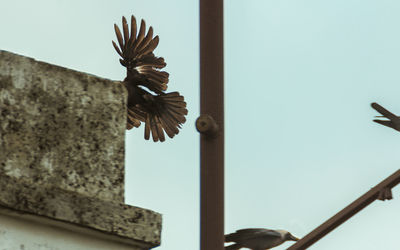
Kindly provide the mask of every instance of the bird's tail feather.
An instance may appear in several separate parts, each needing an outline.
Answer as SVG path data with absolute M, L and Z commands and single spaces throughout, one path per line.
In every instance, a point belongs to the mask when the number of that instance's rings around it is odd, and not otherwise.
M 186 108 L 186 103 L 183 96 L 182 96 L 177 92 L 173 92 L 154 96 L 154 102 L 153 109 L 149 112 L 147 114 L 145 121 L 145 139 L 149 139 L 151 134 L 154 141 L 164 141 L 165 139 L 164 131 L 171 138 L 172 138 L 179 133 L 179 129 L 186 120 L 185 116 L 188 112 Z

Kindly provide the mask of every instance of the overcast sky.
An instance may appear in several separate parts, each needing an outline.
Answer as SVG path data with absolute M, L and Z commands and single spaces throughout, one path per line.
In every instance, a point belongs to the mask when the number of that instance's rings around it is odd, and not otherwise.
M 226 169 L 225 228 L 226 234 L 245 227 L 262 227 L 288 230 L 298 237 L 302 237 L 399 168 L 400 164 L 400 133 L 371 122 L 375 113 L 369 106 L 374 100 L 393 112 L 400 114 L 400 2 L 392 0 L 256 0 L 230 0 L 225 2 L 225 79 Z M 188 119 L 179 135 L 163 143 L 155 143 L 143 140 L 143 127 L 126 132 L 126 200 L 128 204 L 151 209 L 163 214 L 163 229 L 161 250 L 199 249 L 199 137 L 193 125 L 199 113 L 199 16 L 198 1 L 177 0 L 121 1 L 78 0 L 60 1 L 9 1 L 1 0 L 0 31 L 0 48 L 36 59 L 115 80 L 123 80 L 126 71 L 119 63 L 110 41 L 115 38 L 113 23 L 121 24 L 121 15 L 143 18 L 161 38 L 155 54 L 165 57 L 170 75 L 169 90 L 177 90 L 185 96 L 189 111 Z M 394 200 L 374 203 L 310 248 L 326 250 L 394 250 L 399 249 L 400 202 L 399 188 L 394 188 Z M 275 249 L 285 249 L 291 244 L 287 243 Z

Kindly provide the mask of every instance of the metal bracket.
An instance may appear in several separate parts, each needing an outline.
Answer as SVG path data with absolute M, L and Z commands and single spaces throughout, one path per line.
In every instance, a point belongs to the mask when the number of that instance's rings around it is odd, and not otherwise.
M 387 187 L 383 188 L 383 189 L 379 191 L 379 194 L 377 199 L 381 200 L 382 201 L 389 200 L 393 199 L 391 188 Z
M 213 118 L 209 115 L 205 114 L 203 114 L 199 116 L 196 121 L 196 127 L 197 131 L 203 135 L 210 137 L 216 137 L 218 133 L 219 128 L 217 124 Z

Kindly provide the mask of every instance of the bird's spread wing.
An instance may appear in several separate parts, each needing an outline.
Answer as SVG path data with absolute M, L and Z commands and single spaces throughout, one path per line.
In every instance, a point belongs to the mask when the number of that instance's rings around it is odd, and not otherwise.
M 113 41 L 113 45 L 118 54 L 123 58 L 120 60 L 121 64 L 127 68 L 127 76 L 123 83 L 128 91 L 128 114 L 127 129 L 140 126 L 141 122 L 145 122 L 145 139 L 149 139 L 151 134 L 154 141 L 165 141 L 164 131 L 171 138 L 178 134 L 181 126 L 186 120 L 185 116 L 188 113 L 184 99 L 178 92 L 164 93 L 167 88 L 169 73 L 160 70 L 166 66 L 163 57 L 157 57 L 152 53 L 158 44 L 159 40 L 158 36 L 153 37 L 153 30 L 151 26 L 146 35 L 146 25 L 142 19 L 138 34 L 136 20 L 132 15 L 130 31 L 125 17 L 122 18 L 122 33 L 116 24 L 114 27 L 118 41 L 118 45 Z M 146 90 L 154 91 L 155 95 L 151 93 Z
M 146 35 L 146 24 L 142 19 L 138 35 L 137 32 L 137 26 L 135 17 L 131 15 L 131 26 L 130 31 L 125 17 L 122 18 L 122 32 L 115 23 L 114 26 L 118 42 L 118 46 L 113 40 L 112 42 L 115 49 L 122 58 L 119 62 L 128 69 L 128 78 L 135 78 L 130 80 L 131 84 L 141 85 L 158 94 L 166 90 L 169 76 L 169 75 L 166 71 L 159 71 L 167 65 L 162 57 L 156 57 L 153 53 L 154 49 L 157 47 L 159 40 L 158 36 L 153 37 L 153 29 L 151 26 Z

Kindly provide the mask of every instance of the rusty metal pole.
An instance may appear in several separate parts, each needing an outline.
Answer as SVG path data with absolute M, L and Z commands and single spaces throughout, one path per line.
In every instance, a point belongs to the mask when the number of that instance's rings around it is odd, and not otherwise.
M 200 231 L 201 235 L 200 246 L 200 250 L 222 250 L 224 247 L 224 101 L 223 68 L 223 0 L 200 0 L 200 112 L 200 116 L 196 122 L 196 128 L 201 134 L 200 156 L 201 162 L 201 179 L 200 183 L 201 209 L 200 219 L 201 227 Z

